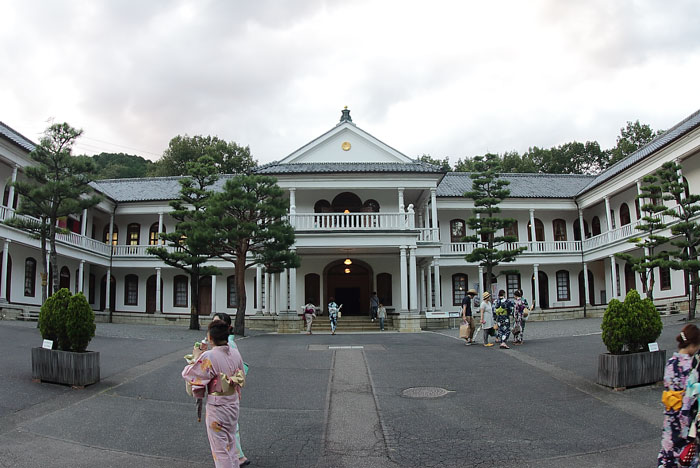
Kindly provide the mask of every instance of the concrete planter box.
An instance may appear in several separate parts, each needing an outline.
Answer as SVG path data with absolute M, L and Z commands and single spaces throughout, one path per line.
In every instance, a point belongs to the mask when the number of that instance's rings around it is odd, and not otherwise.
M 599 355 L 597 379 L 598 384 L 614 388 L 623 388 L 649 384 L 661 381 L 663 379 L 666 362 L 666 350 L 661 350 L 654 352 L 645 352 L 615 355 L 611 354 L 603 354 Z
M 45 382 L 49 382 L 81 387 L 100 382 L 100 359 L 99 352 L 93 352 L 89 351 L 82 353 L 48 349 L 36 347 L 32 349 L 32 379 Z

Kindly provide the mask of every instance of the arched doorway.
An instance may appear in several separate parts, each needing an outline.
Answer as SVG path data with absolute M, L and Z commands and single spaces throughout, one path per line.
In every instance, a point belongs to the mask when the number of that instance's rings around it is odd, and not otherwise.
M 368 315 L 369 311 L 369 298 L 371 293 L 373 273 L 370 266 L 362 262 L 352 259 L 352 264 L 348 265 L 344 264 L 343 260 L 339 260 L 328 265 L 324 272 L 326 290 L 325 299 L 327 303 L 330 297 L 334 297 L 336 303 L 343 304 L 342 311 L 343 315 Z
M 539 296 L 538 300 L 534 306 L 539 307 L 542 309 L 549 309 L 549 290 L 548 277 L 544 272 L 540 271 L 538 272 L 539 290 Z M 532 280 L 532 291 L 535 291 L 535 287 L 534 274 Z
M 631 265 L 629 263 L 625 263 L 624 271 L 625 281 L 626 295 L 631 290 L 636 288 L 636 277 L 635 273 L 632 269 Z
M 110 310 L 114 311 L 116 304 L 116 280 L 112 274 L 110 282 Z M 100 297 L 100 310 L 103 311 L 105 310 L 106 302 L 106 281 L 107 275 L 103 275 L 101 282 Z
M 146 286 L 146 313 L 153 314 L 156 310 L 156 283 L 157 275 L 152 275 L 147 279 Z M 160 311 L 162 314 L 163 308 L 163 280 L 161 277 L 160 298 Z
M 332 206 L 332 211 L 337 213 L 350 212 L 360 212 L 362 209 L 362 202 L 360 198 L 355 194 L 351 192 L 342 192 L 334 198 L 331 204 Z
M 198 315 L 210 315 L 212 311 L 212 283 L 211 276 L 206 276 L 204 277 L 200 277 L 199 281 L 198 296 Z
M 593 273 L 588 269 L 588 284 L 589 288 L 588 301 L 589 304 L 594 305 L 595 303 L 595 295 L 594 280 Z M 579 292 L 579 305 L 582 306 L 584 305 L 585 297 L 585 291 L 584 293 L 585 286 L 583 274 L 583 271 L 581 271 L 578 276 Z

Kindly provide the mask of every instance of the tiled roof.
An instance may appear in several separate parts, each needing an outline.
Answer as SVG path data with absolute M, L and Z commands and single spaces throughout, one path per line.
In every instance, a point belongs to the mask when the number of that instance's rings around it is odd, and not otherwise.
M 155 201 L 166 200 L 173 200 L 178 198 L 181 186 L 178 182 L 182 177 L 156 177 L 153 178 L 111 179 L 98 180 L 91 183 L 94 188 L 117 202 Z
M 507 188 L 510 192 L 509 198 L 573 198 L 579 191 L 593 180 L 596 176 L 584 175 L 560 175 L 552 174 L 525 173 L 521 174 L 501 174 L 500 178 L 511 181 Z M 445 175 L 437 189 L 437 197 L 462 197 L 465 192 L 472 190 L 472 180 L 469 172 L 450 172 Z
M 686 134 L 700 126 L 700 109 L 665 132 L 640 149 L 630 155 L 626 158 L 618 162 L 600 174 L 586 186 L 576 195 L 581 194 L 599 185 L 652 154 Z
M 442 167 L 420 161 L 415 161 L 411 163 L 376 163 L 364 162 L 350 163 L 346 162 L 342 163 L 296 163 L 280 164 L 276 162 L 269 163 L 256 169 L 255 173 L 262 174 L 309 174 L 332 173 L 443 173 Z
M 0 136 L 12 142 L 29 152 L 33 151 L 36 145 L 33 142 L 14 130 L 2 122 L 0 122 Z

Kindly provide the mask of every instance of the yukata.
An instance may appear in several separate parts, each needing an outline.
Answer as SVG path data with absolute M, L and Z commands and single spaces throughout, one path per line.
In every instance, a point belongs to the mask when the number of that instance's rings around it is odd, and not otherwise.
M 661 443 L 662 447 L 658 455 L 658 460 L 657 464 L 659 468 L 674 468 L 680 466 L 678 458 L 684 447 L 689 443 L 688 436 L 689 426 L 692 421 L 691 410 L 695 400 L 686 392 L 683 396 L 683 401 L 680 409 L 666 408 L 664 414 L 664 420 Z M 664 390 L 685 391 L 687 381 L 693 367 L 693 356 L 676 352 L 667 362 L 664 374 Z M 697 467 L 697 459 L 691 466 Z
M 513 325 L 520 325 L 520 333 L 513 336 L 513 343 L 523 343 L 524 328 L 526 321 L 525 317 L 523 317 L 524 309 L 528 308 L 528 302 L 524 299 L 516 299 L 513 304 Z
M 339 306 L 334 302 L 330 302 L 328 305 L 330 325 L 331 325 L 331 330 L 334 335 L 337 325 Z
M 513 312 L 513 304 L 511 300 L 498 298 L 494 305 L 494 316 L 498 325 L 497 336 L 497 342 L 506 343 L 510 335 L 510 317 Z
M 244 367 L 243 362 L 238 350 L 227 345 L 217 346 L 210 350 L 205 351 L 194 363 L 185 367 L 182 373 L 183 378 L 192 386 L 193 396 L 202 399 L 208 393 L 206 408 L 206 424 L 208 437 L 212 454 L 216 468 L 232 468 L 239 467 L 239 459 L 236 448 L 235 434 L 237 425 L 240 403 L 240 386 L 234 384 L 229 391 L 225 392 L 221 379 L 233 377 L 239 370 L 243 373 Z
M 236 425 L 235 435 L 237 456 L 238 456 L 239 460 L 245 458 L 246 458 L 242 449 L 240 438 L 240 433 L 238 419 Z M 228 338 L 228 343 L 230 347 L 237 350 L 237 346 L 235 343 L 235 337 L 232 333 Z M 244 368 L 244 372 L 247 377 L 248 370 L 248 365 L 244 362 L 243 364 Z

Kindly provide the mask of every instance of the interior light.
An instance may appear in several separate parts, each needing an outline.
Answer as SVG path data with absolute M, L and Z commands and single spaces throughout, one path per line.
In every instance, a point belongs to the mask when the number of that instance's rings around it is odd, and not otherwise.
M 350 268 L 345 268 L 344 272 L 347 274 L 349 274 L 351 272 Z
M 351 265 L 352 263 L 351 259 L 347 258 L 344 260 L 344 264 L 347 265 Z

